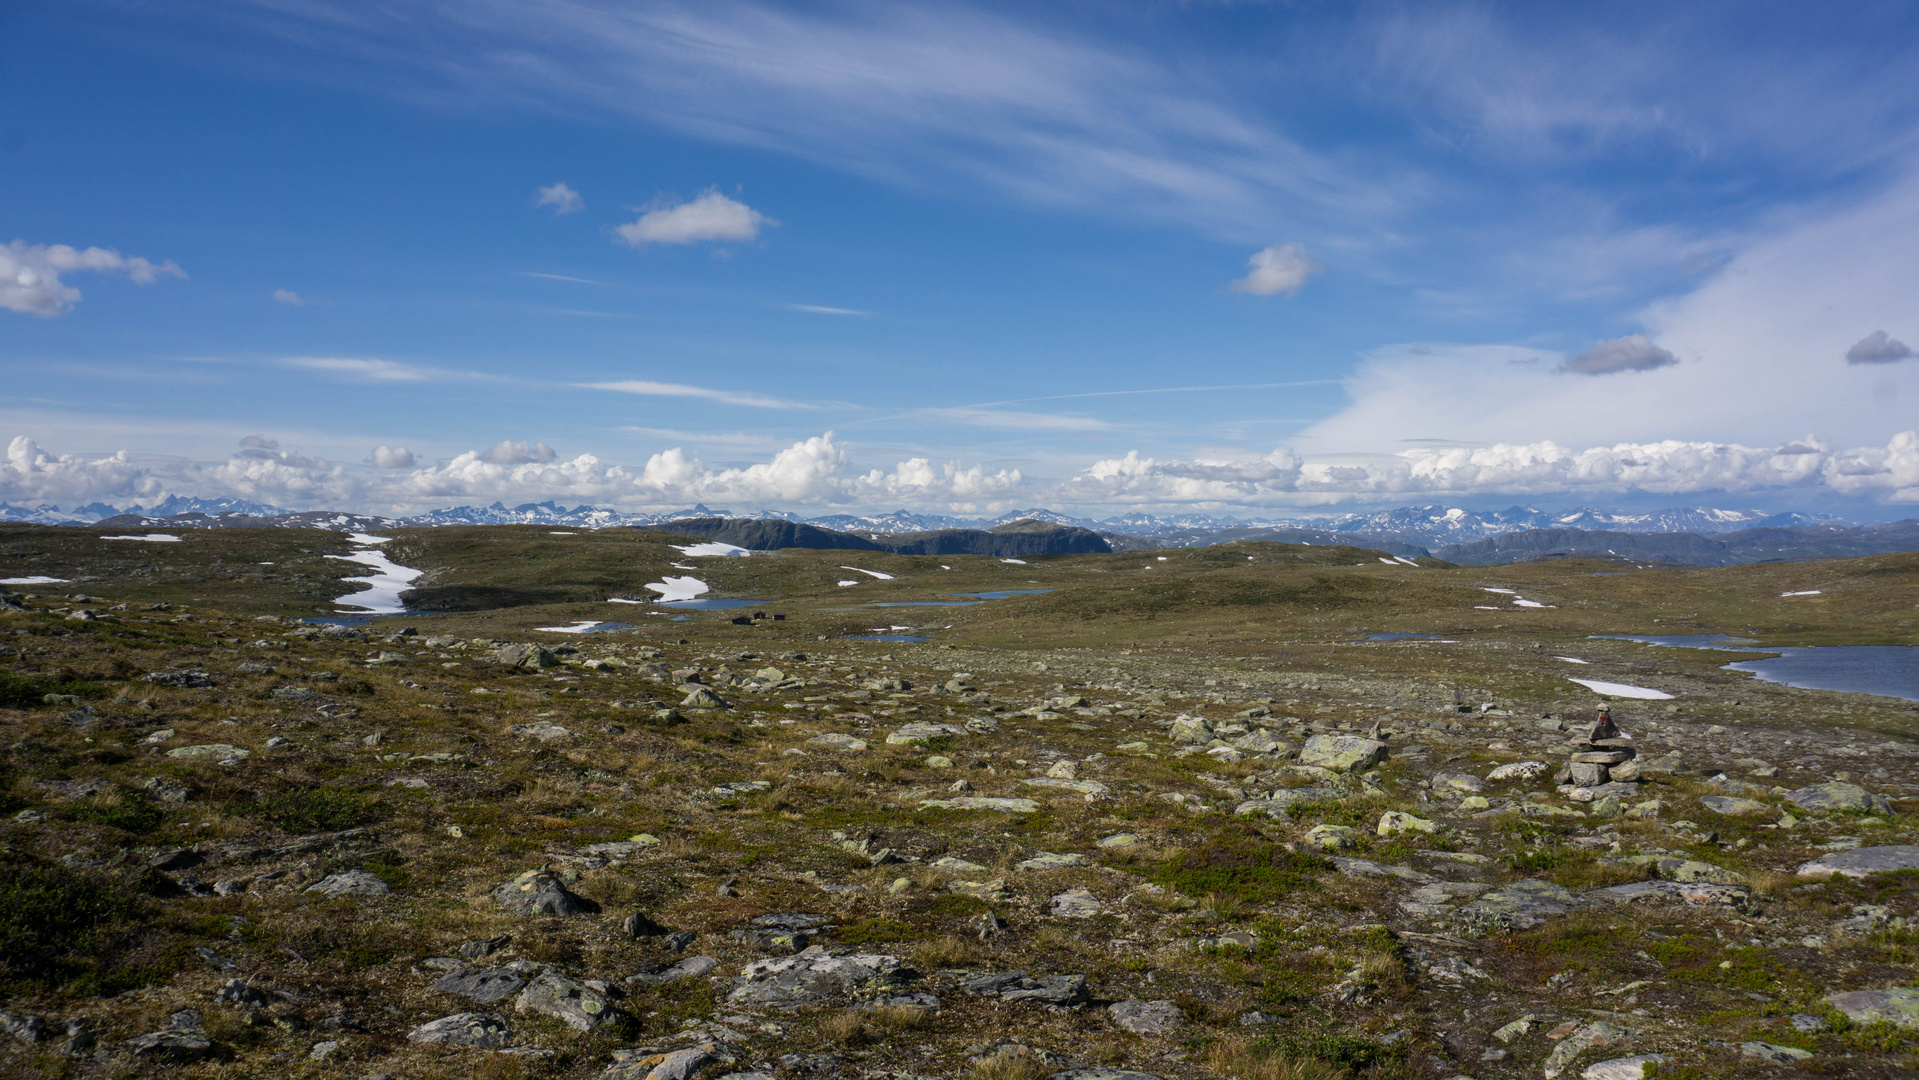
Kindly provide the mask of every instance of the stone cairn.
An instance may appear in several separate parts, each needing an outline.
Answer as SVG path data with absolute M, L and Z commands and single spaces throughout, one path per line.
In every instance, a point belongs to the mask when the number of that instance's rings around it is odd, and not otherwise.
M 1610 715 L 1609 707 L 1602 706 L 1596 721 L 1587 733 L 1572 739 L 1574 751 L 1570 760 L 1555 776 L 1560 792 L 1577 802 L 1597 802 L 1610 797 L 1622 800 L 1637 794 L 1639 769 L 1636 752 L 1628 736 L 1617 727 Z

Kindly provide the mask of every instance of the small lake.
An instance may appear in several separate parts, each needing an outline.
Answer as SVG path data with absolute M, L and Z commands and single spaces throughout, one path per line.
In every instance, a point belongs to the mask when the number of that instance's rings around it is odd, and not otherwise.
M 1002 599 L 1014 596 L 1050 593 L 1054 589 L 1027 589 L 1025 590 L 1007 590 L 954 594 L 950 595 L 988 600 Z
M 1634 636 L 1628 635 L 1595 635 L 1599 637 L 1665 646 L 1776 654 L 1764 658 L 1736 661 L 1723 666 L 1728 669 L 1751 673 L 1761 680 L 1795 687 L 1866 693 L 1919 702 L 1919 647 L 1898 645 L 1806 647 L 1761 647 L 1751 639 L 1717 635 Z

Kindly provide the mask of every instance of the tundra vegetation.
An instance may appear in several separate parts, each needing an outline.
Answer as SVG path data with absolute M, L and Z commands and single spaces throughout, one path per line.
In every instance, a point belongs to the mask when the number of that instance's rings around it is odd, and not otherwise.
M 382 550 L 422 572 L 403 616 L 326 625 L 357 566 L 346 535 L 303 528 L 184 530 L 181 543 L 109 542 L 87 528 L 0 526 L 0 575 L 66 580 L 9 587 L 0 603 L 0 1073 L 21 1076 L 648 1078 L 1289 1078 L 1913 1076 L 1919 1064 L 1919 703 L 1765 683 L 1722 667 L 1734 654 L 1646 646 L 1592 635 L 1727 633 L 1764 645 L 1919 644 L 1919 554 L 1691 570 L 1563 559 L 1493 568 L 1391 561 L 1363 548 L 1254 542 L 1195 549 L 1024 557 L 801 550 L 691 559 L 685 537 L 618 528 L 561 535 L 535 526 L 396 529 Z M 646 584 L 688 573 L 751 608 L 691 610 L 646 606 Z M 1598 699 L 1573 675 L 1670 694 L 1611 703 L 1625 741 L 1592 731 Z M 1038 589 L 966 606 L 876 607 Z M 627 624 L 585 633 L 541 631 L 598 620 Z

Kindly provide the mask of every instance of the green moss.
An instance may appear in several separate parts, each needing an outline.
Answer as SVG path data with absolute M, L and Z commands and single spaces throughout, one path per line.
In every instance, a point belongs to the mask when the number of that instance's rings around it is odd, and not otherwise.
M 1316 887 L 1316 875 L 1333 869 L 1329 860 L 1309 853 L 1292 852 L 1255 834 L 1229 832 L 1202 846 L 1186 850 L 1170 862 L 1162 865 L 1150 878 L 1155 882 L 1196 898 L 1213 897 L 1238 903 L 1271 904 L 1297 891 Z
M 154 913 L 146 899 L 126 883 L 80 871 L 10 849 L 0 854 L 0 976 L 0 988 L 15 984 L 66 985 L 108 993 L 143 984 L 158 973 L 137 970 L 137 959 L 124 952 L 128 942 L 143 935 Z
M 321 787 L 312 789 L 281 792 L 261 800 L 248 810 L 285 832 L 297 834 L 335 832 L 372 824 L 389 817 L 389 810 L 380 800 L 366 793 L 339 787 Z
M 914 940 L 921 936 L 920 932 L 908 924 L 887 918 L 872 917 L 844 927 L 839 932 L 839 936 L 845 944 L 856 945 Z

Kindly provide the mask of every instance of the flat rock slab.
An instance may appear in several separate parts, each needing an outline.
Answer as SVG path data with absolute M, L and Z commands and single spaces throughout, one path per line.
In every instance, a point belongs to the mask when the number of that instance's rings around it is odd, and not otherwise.
M 1901 1028 L 1919 1030 L 1919 987 L 1902 987 L 1889 989 L 1856 991 L 1832 995 L 1826 999 L 1829 1005 L 1857 1023 L 1885 1022 Z
M 876 954 L 830 956 L 816 946 L 793 956 L 757 961 L 745 967 L 727 998 L 728 1002 L 791 1008 L 882 992 L 903 984 L 911 976 L 898 957 Z
M 251 755 L 249 750 L 227 744 L 215 744 L 186 745 L 167 751 L 167 757 L 178 759 L 214 759 L 221 762 L 246 760 Z
M 1552 917 L 1595 906 L 1599 902 L 1582 898 L 1560 885 L 1536 879 L 1525 879 L 1485 894 L 1460 908 L 1458 914 L 1461 919 L 1474 926 L 1503 930 L 1521 930 L 1537 925 Z
M 1050 912 L 1054 917 L 1073 918 L 1083 918 L 1096 916 L 1104 912 L 1104 905 L 1088 890 L 1081 888 L 1075 888 L 1053 896 L 1050 902 Z
M 329 898 L 352 897 L 366 897 L 386 895 L 392 892 L 391 888 L 382 880 L 370 873 L 359 870 L 352 870 L 328 876 L 304 891 L 310 893 L 316 893 Z
M 1293 805 L 1305 803 L 1333 803 L 1347 797 L 1347 793 L 1339 789 L 1326 787 L 1308 787 L 1304 788 L 1276 790 L 1264 798 L 1247 800 L 1239 804 L 1235 809 L 1236 816 L 1248 816 L 1262 813 L 1275 820 L 1288 819 L 1290 809 Z
M 550 721 L 542 720 L 510 727 L 512 734 L 535 739 L 543 742 L 572 737 L 573 731 Z
M 1059 854 L 1041 851 L 1033 857 L 1015 864 L 1015 869 L 1026 871 L 1038 871 L 1062 869 L 1089 865 L 1089 861 L 1085 856 L 1077 854 Z
M 1110 789 L 1104 784 L 1095 780 L 1083 780 L 1048 777 L 1024 778 L 1021 783 L 1028 786 L 1072 791 L 1091 798 L 1106 794 Z
M 1363 859 L 1334 856 L 1330 860 L 1341 875 L 1358 877 L 1371 876 L 1392 876 L 1419 883 L 1431 882 L 1435 879 L 1430 875 L 1406 866 L 1380 864 Z
M 139 1057 L 183 1062 L 203 1060 L 214 1053 L 213 1043 L 205 1034 L 197 1030 L 165 1029 L 136 1037 L 123 1044 L 126 1050 Z
M 1642 1054 L 1602 1061 L 1589 1066 L 1580 1073 L 1581 1080 L 1644 1080 L 1647 1065 L 1660 1063 L 1666 1060 L 1665 1054 Z
M 1719 904 L 1743 908 L 1751 903 L 1751 891 L 1740 886 L 1708 883 L 1687 883 L 1668 881 L 1646 881 L 1594 890 L 1584 893 L 1585 897 L 1623 906 L 1638 901 L 1648 900 L 1677 899 L 1692 905 Z
M 551 971 L 538 975 L 520 994 L 516 1002 L 517 1011 L 552 1017 L 579 1031 L 588 1032 L 610 1025 L 623 1016 L 603 994 L 581 983 Z
M 1919 869 L 1919 845 L 1890 845 L 1888 846 L 1866 847 L 1832 853 L 1801 865 L 1796 873 L 1802 877 L 1825 877 L 1835 873 L 1857 878 L 1862 878 L 1869 874 Z
M 827 733 L 808 739 L 806 744 L 846 752 L 860 752 L 868 749 L 868 744 L 863 740 L 851 735 L 840 733 Z
M 1716 813 L 1731 816 L 1750 816 L 1769 812 L 1773 809 L 1766 804 L 1750 799 L 1726 796 L 1703 796 L 1699 801 L 1706 808 Z
M 1035 800 L 1024 798 L 1009 798 L 964 796 L 959 798 L 922 800 L 919 805 L 922 809 L 985 810 L 1012 813 L 1035 813 L 1041 808 Z
M 1091 997 L 1084 975 L 1063 975 L 1028 977 L 1024 971 L 1005 971 L 962 979 L 961 987 L 975 996 L 994 997 L 1010 1002 L 1028 1001 L 1055 1007 L 1070 1007 L 1085 1003 Z
M 1357 771 L 1369 768 L 1386 758 L 1388 749 L 1385 743 L 1363 737 L 1346 735 L 1315 735 L 1307 739 L 1301 750 L 1299 760 L 1302 765 L 1315 766 L 1341 772 Z
M 1805 810 L 1871 810 L 1873 805 L 1872 795 L 1860 786 L 1842 782 L 1829 782 L 1800 788 L 1787 794 L 1784 798 Z
M 1068 1070 L 1051 1074 L 1046 1080 L 1162 1080 L 1159 1076 L 1136 1071 L 1098 1068 Z
M 431 985 L 432 990 L 464 997 L 484 1003 L 502 1000 L 515 994 L 526 985 L 525 976 L 508 968 L 491 969 L 466 969 L 450 973 Z
M 1169 1000 L 1150 1001 L 1128 1000 L 1113 1004 L 1109 1010 L 1117 1026 L 1133 1034 L 1163 1036 L 1176 1031 L 1184 1022 L 1184 1017 L 1178 1006 Z
M 509 1031 L 504 1020 L 498 1015 L 466 1012 L 444 1017 L 416 1027 L 407 1035 L 408 1041 L 421 1044 L 490 1049 L 505 1047 L 509 1037 Z
M 1739 1044 L 1742 1056 L 1776 1064 L 1794 1064 L 1808 1060 L 1815 1056 L 1813 1052 L 1798 1048 L 1766 1043 L 1762 1041 L 1750 1041 Z
M 960 725 L 924 722 L 915 722 L 904 725 L 888 735 L 886 741 L 890 745 L 910 745 L 923 746 L 936 739 L 956 737 L 966 733 L 966 729 Z

